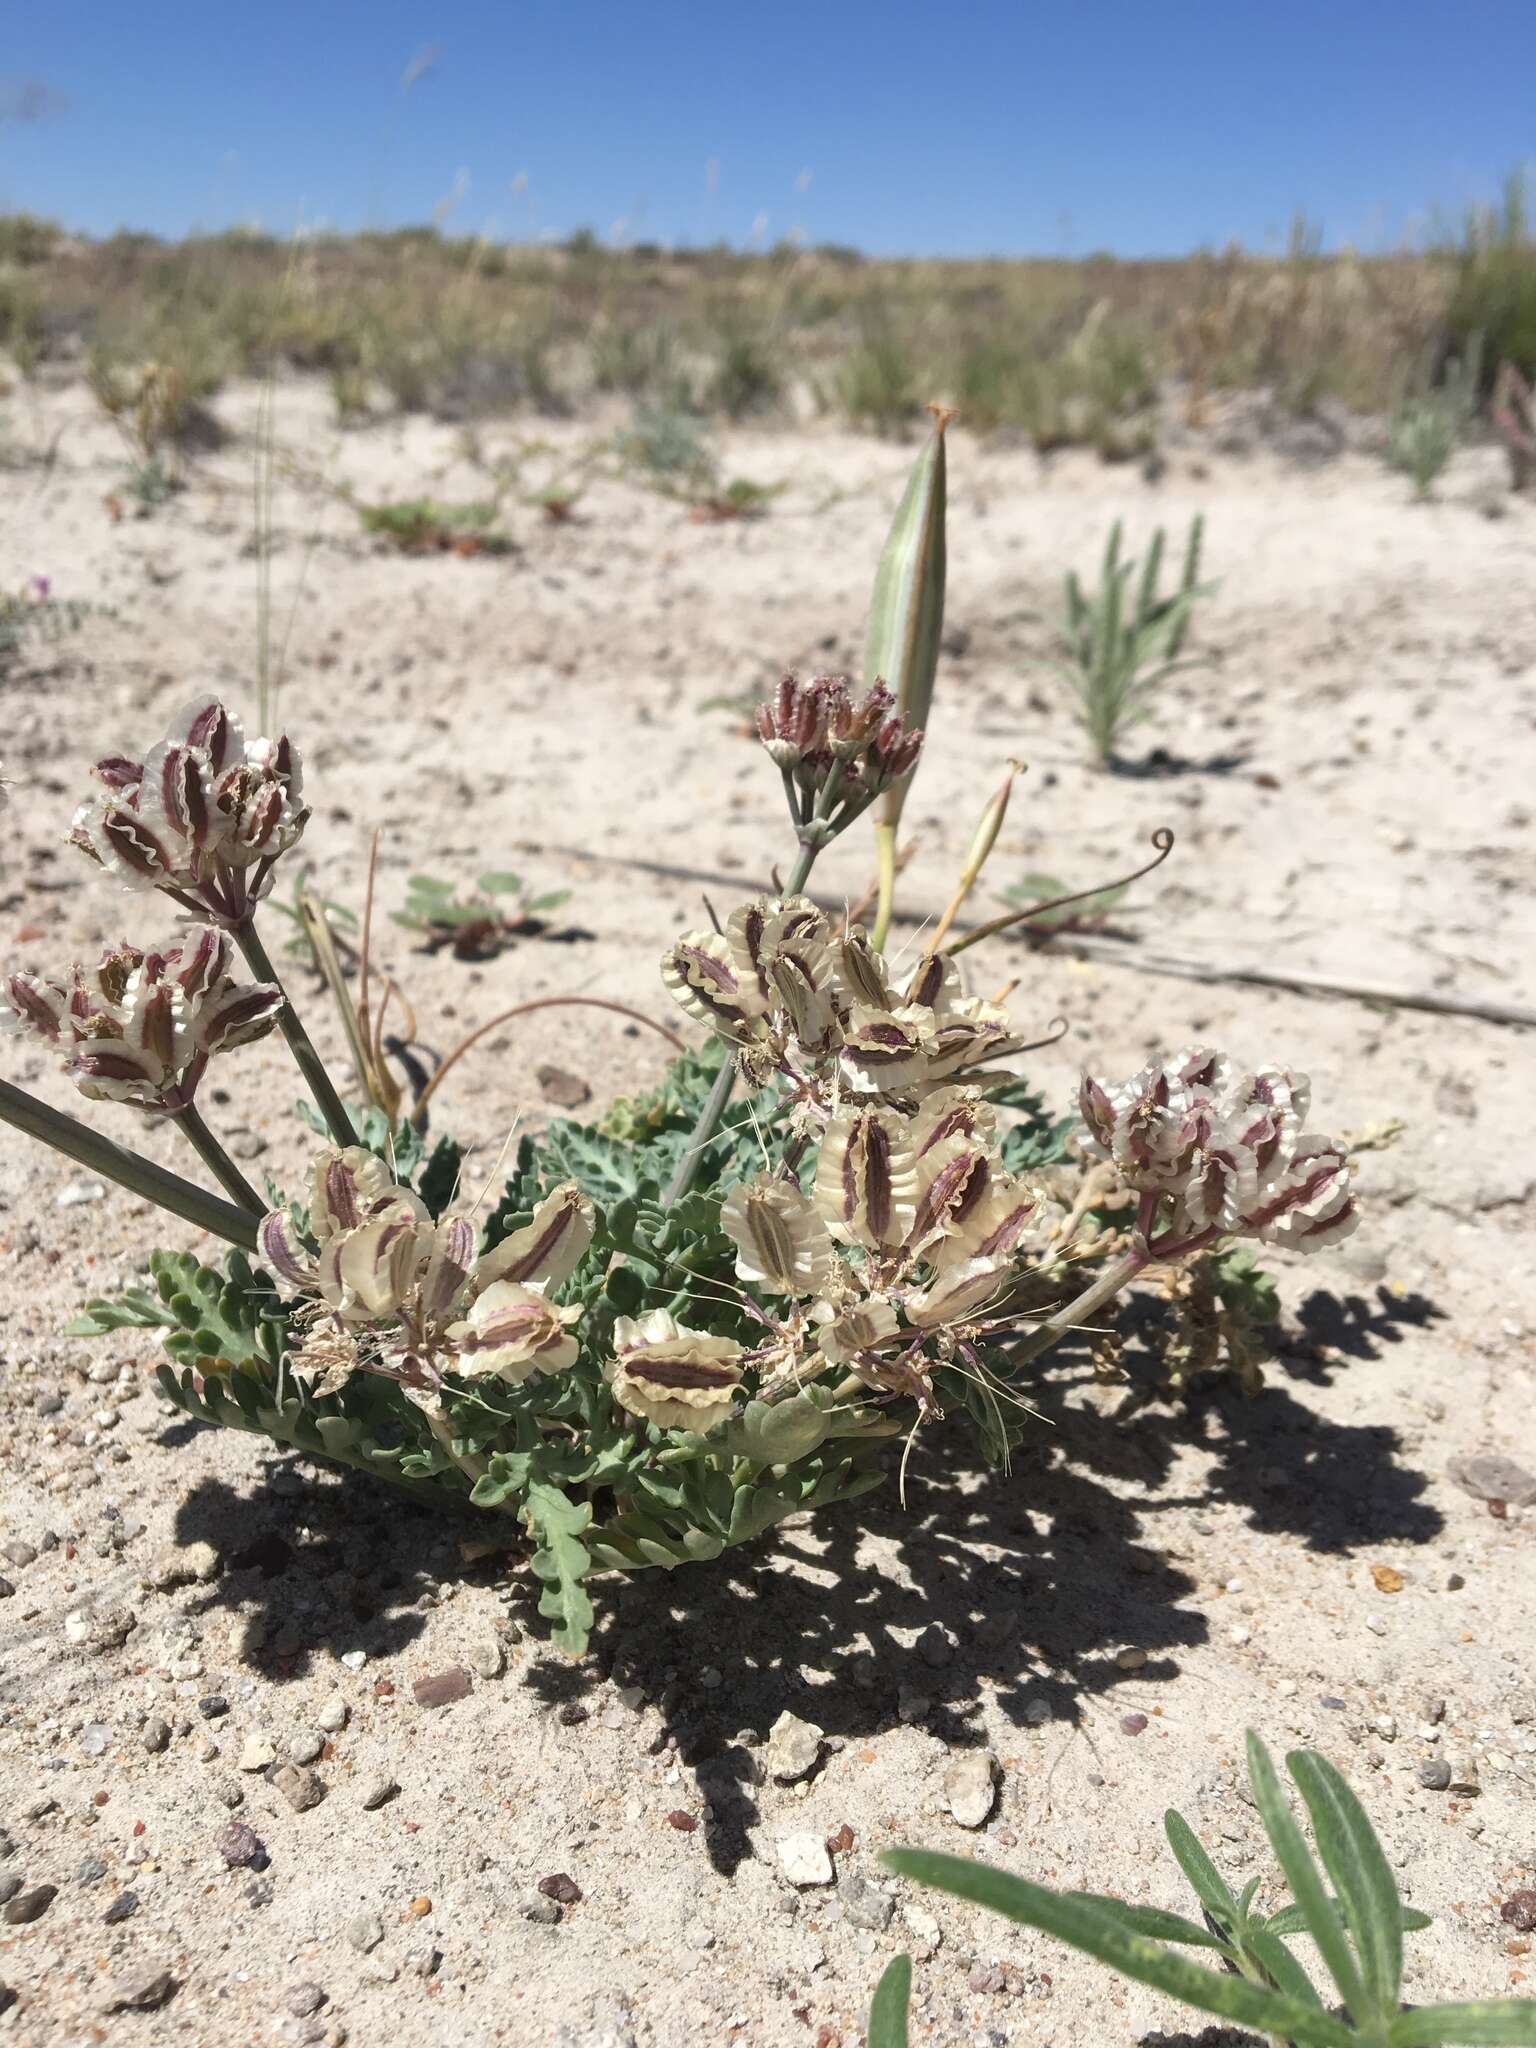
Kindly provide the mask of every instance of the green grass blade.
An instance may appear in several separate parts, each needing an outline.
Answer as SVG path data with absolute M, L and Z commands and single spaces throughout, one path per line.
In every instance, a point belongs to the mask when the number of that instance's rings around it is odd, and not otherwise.
M 1164 1826 L 1171 1849 L 1181 1869 L 1204 1906 L 1217 1916 L 1230 1922 L 1238 1918 L 1237 1903 L 1233 1895 L 1186 1821 L 1176 1810 L 1168 1809 L 1164 1817 Z
M 1157 1908 L 1137 1906 L 1110 1896 L 1072 1890 L 1060 1896 L 1088 1904 L 1106 1913 L 1128 1931 L 1151 1939 L 1223 1950 L 1228 1946 L 1204 1927 L 1180 1915 Z
M 908 2014 L 911 1980 L 911 1958 L 904 1953 L 893 1958 L 881 1976 L 871 2003 L 866 2036 L 866 2048 L 908 2048 Z
M 1370 1990 L 1382 2015 L 1391 2016 L 1398 2010 L 1402 1973 L 1402 1903 L 1387 1857 L 1359 1801 L 1335 1767 L 1317 1752 L 1301 1750 L 1289 1753 L 1286 1763 L 1307 1805 L 1321 1858 L 1336 1887 Z
M 1388 2036 L 1390 2048 L 1442 2048 L 1442 2044 L 1456 2044 L 1456 2048 L 1532 2048 L 1536 2041 L 1536 2000 L 1512 2000 L 1430 2006 L 1402 2013 L 1393 2023 Z
M 1246 1736 L 1250 1779 L 1264 1827 L 1313 1938 L 1348 2010 L 1360 2025 L 1367 2024 L 1375 2013 L 1374 2003 L 1361 1976 L 1341 1918 L 1324 1885 L 1319 1870 L 1286 1803 L 1272 1760 L 1258 1736 L 1251 1729 Z
M 1210 1970 L 1125 1928 L 1098 1907 L 968 1859 L 923 1850 L 895 1850 L 881 1857 L 887 1869 L 1033 1926 L 1192 2007 L 1292 2041 L 1300 2048 L 1356 2048 L 1352 2031 L 1325 2012 L 1264 1989 L 1240 1977 Z

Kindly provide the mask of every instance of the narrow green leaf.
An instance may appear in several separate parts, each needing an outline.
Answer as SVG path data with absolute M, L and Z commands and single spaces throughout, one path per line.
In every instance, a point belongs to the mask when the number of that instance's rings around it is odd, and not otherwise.
M 1258 1736 L 1250 1730 L 1246 1739 L 1250 1779 L 1264 1827 L 1313 1938 L 1348 2010 L 1361 2026 L 1370 2023 L 1375 2005 L 1362 1979 L 1338 1909 L 1328 1895 L 1316 1865 L 1286 1801 L 1270 1756 Z
M 1228 1946 L 1205 1927 L 1174 1913 L 1157 1908 L 1137 1906 L 1107 1895 L 1073 1891 L 1061 1895 L 1099 1908 L 1130 1932 L 1152 1939 L 1223 1950 Z
M 1300 1908 L 1293 1904 L 1279 1910 L 1264 1923 L 1265 1931 L 1277 1936 L 1288 1937 L 1307 1932 L 1306 1919 Z M 1432 1916 L 1404 1906 L 1401 1912 L 1401 1925 L 1404 1932 L 1420 1931 L 1434 1924 Z M 1335 1910 L 1342 1911 L 1335 1899 Z
M 1175 1952 L 1128 1931 L 1099 1908 L 974 1861 L 929 1851 L 895 1850 L 881 1857 L 886 1868 L 1037 1928 L 1190 2006 L 1294 2041 L 1301 2048 L 1355 2048 L 1352 2031 L 1326 2013 L 1255 1985 L 1238 1976 L 1207 1970 Z
M 1381 2014 L 1389 2017 L 1398 2011 L 1402 1972 L 1402 1901 L 1384 1851 L 1361 1804 L 1336 1768 L 1318 1752 L 1300 1750 L 1289 1753 L 1286 1763 L 1308 1807 L 1320 1855 L 1336 1887 L 1369 1986 Z
M 1256 1875 L 1247 1882 L 1237 1900 L 1237 1909 L 1240 1919 L 1247 1921 L 1251 1906 L 1261 1881 L 1260 1877 Z
M 1286 1947 L 1266 1929 L 1249 1928 L 1244 1933 L 1243 1946 L 1247 1954 L 1259 1964 L 1276 1989 L 1286 1996 L 1308 2004 L 1321 2005 L 1321 2000 L 1305 1969 Z
M 530 914 L 538 914 L 556 909 L 568 901 L 572 893 L 570 890 L 555 890 L 538 895 L 530 900 L 527 907 Z
M 479 876 L 477 886 L 484 892 L 494 894 L 515 894 L 520 892 L 523 886 L 522 879 L 516 874 L 509 871 L 489 871 Z
M 883 677 L 910 728 L 927 728 L 940 650 L 946 578 L 946 477 L 945 430 L 949 416 L 938 410 L 933 431 L 912 470 L 878 565 L 867 631 L 864 668 L 866 683 Z M 909 779 L 888 790 L 881 801 L 881 822 L 893 832 L 900 819 Z
M 881 1976 L 871 2003 L 866 2035 L 866 2048 L 908 2048 L 908 2015 L 911 1981 L 911 1958 L 904 1953 L 893 1958 Z
M 1440 2005 L 1405 2011 L 1394 2020 L 1388 2035 L 1390 2048 L 1441 2048 L 1441 2044 L 1456 2044 L 1456 2048 L 1532 2048 L 1536 2041 L 1536 2000 L 1514 2000 Z
M 1176 1860 L 1204 1906 L 1219 1918 L 1230 1922 L 1238 1917 L 1236 1902 L 1230 1890 L 1187 1823 L 1177 1811 L 1170 1808 L 1164 1813 L 1165 1832 Z
M 411 894 L 433 897 L 450 897 L 454 892 L 454 884 L 424 875 L 412 875 L 407 882 L 407 890 Z

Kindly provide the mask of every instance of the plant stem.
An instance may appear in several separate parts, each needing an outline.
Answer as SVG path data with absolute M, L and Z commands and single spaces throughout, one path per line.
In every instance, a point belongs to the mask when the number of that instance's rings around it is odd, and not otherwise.
M 203 1162 L 235 1203 L 259 1219 L 267 1213 L 268 1206 L 255 1191 L 214 1134 L 194 1104 L 188 1103 L 173 1119 L 198 1153 Z
M 0 1120 L 199 1228 L 253 1253 L 257 1248 L 255 1216 L 228 1203 L 94 1131 L 82 1122 L 41 1102 L 10 1083 L 0 1079 Z
M 283 990 L 284 1001 L 277 1020 L 336 1144 L 345 1147 L 357 1144 L 357 1137 L 348 1114 L 256 930 L 253 918 L 247 918 L 233 933 L 254 976 Z
M 1014 1366 L 1031 1361 L 1073 1330 L 1083 1325 L 1101 1308 L 1135 1279 L 1152 1261 L 1145 1247 L 1133 1247 L 1105 1269 L 1087 1289 L 1045 1321 L 1009 1355 Z
M 883 952 L 892 919 L 897 871 L 896 844 L 896 825 L 877 820 L 875 828 L 879 875 L 876 919 L 871 936 L 871 945 L 876 952 Z
M 672 1207 L 689 1192 L 701 1167 L 703 1150 L 715 1133 L 733 1089 L 736 1076 L 736 1063 L 733 1051 L 729 1050 L 698 1119 L 663 1199 L 666 1207 Z M 787 897 L 797 895 L 804 887 L 823 843 L 819 834 L 809 833 L 802 838 L 797 861 L 783 893 Z

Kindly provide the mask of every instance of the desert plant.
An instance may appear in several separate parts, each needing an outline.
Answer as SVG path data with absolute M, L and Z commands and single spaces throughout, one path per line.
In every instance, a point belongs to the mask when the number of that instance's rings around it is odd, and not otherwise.
M 363 529 L 404 552 L 451 552 L 464 555 L 509 553 L 514 545 L 510 537 L 495 525 L 501 508 L 496 500 L 450 503 L 425 497 L 373 504 L 359 502 L 355 507 Z
M 782 396 L 782 377 L 778 357 L 768 338 L 750 325 L 737 321 L 726 324 L 719 332 L 716 357 L 707 388 L 708 402 L 734 421 L 770 409 Z
M 1453 344 L 1470 357 L 1475 338 L 1482 341 L 1488 366 L 1510 361 L 1526 378 L 1536 378 L 1536 236 L 1532 232 L 1527 175 L 1519 170 L 1507 178 L 1501 204 L 1474 214 L 1468 221 L 1459 250 L 1454 253 L 1455 279 L 1444 321 Z
M 569 900 L 570 890 L 557 890 L 530 894 L 520 876 L 510 871 L 495 870 L 480 874 L 474 892 L 460 893 L 454 884 L 422 874 L 409 877 L 405 909 L 395 915 L 395 922 L 425 938 L 429 951 L 449 946 L 460 959 L 489 959 L 521 936 L 535 936 L 544 929 L 543 918 Z M 512 898 L 510 910 L 502 899 Z
M 1334 1765 L 1317 1751 L 1294 1750 L 1285 1761 L 1311 1821 L 1317 1856 L 1309 1849 L 1263 1742 L 1250 1730 L 1246 1744 L 1252 1797 L 1293 1900 L 1270 1913 L 1254 1911 L 1261 1878 L 1234 1895 L 1180 1814 L 1170 1809 L 1164 1818 L 1170 1846 L 1201 1907 L 1201 1920 L 1096 1894 L 1055 1891 L 987 1865 L 935 1852 L 907 1849 L 888 1852 L 882 1859 L 890 1870 L 1031 1926 L 1197 2010 L 1214 2014 L 1298 2048 L 1439 2048 L 1439 2044 L 1516 2048 L 1536 2044 L 1536 2000 L 1510 2000 L 1414 2007 L 1402 2006 L 1403 1934 L 1429 1926 L 1429 1917 L 1404 1907 L 1385 1852 L 1362 1806 Z M 905 2040 L 906 1998 L 900 1957 L 887 1970 L 871 2019 L 868 2048 L 897 2048 Z M 1343 2005 L 1336 2017 L 1289 1943 L 1302 1935 L 1315 1945 Z M 1210 1950 L 1224 1968 L 1206 1969 L 1176 1953 L 1176 1946 Z
M 920 403 L 916 366 L 904 341 L 894 330 L 883 328 L 868 333 L 838 368 L 837 387 L 842 407 L 853 424 L 873 428 L 878 434 L 895 435 L 907 430 L 919 415 Z
M 1180 583 L 1166 595 L 1159 590 L 1165 535 L 1157 528 L 1138 579 L 1136 559 L 1121 557 L 1122 523 L 1117 520 L 1110 532 L 1096 591 L 1086 593 L 1075 572 L 1066 575 L 1063 632 L 1066 654 L 1053 665 L 1072 691 L 1096 761 L 1109 766 L 1126 727 L 1147 715 L 1147 699 L 1169 675 L 1198 664 L 1198 657 L 1183 657 L 1182 651 L 1197 600 L 1210 592 L 1199 580 L 1204 518 L 1197 516 L 1189 529 Z
M 1079 1099 L 1093 1187 L 1120 1190 L 1119 1222 L 1059 1206 L 1034 1175 L 1068 1159 L 1068 1131 L 1002 1062 L 1031 1049 L 1000 1001 L 965 993 L 959 957 L 1022 912 L 932 945 L 900 976 L 853 915 L 832 917 L 803 893 L 820 854 L 918 769 L 932 672 L 909 663 L 900 700 L 882 682 L 786 675 L 757 711 L 757 733 L 782 783 L 792 865 L 782 887 L 667 948 L 661 980 L 704 1037 L 697 1049 L 627 1005 L 589 996 L 535 997 L 476 1025 L 427 1075 L 383 1029 L 392 1004 L 417 1047 L 415 1011 L 372 945 L 373 867 L 357 938 L 355 997 L 318 894 L 301 885 L 295 906 L 345 1030 L 358 1096 L 345 1102 L 266 950 L 259 914 L 310 819 L 299 750 L 285 734 L 255 740 L 216 698 L 197 699 L 143 757 L 105 756 L 70 837 L 108 875 L 176 906 L 192 923 L 161 949 L 119 945 L 96 963 L 0 976 L 9 1018 L 89 1100 L 119 1100 L 179 1131 L 222 1194 L 163 1168 L 2 1080 L 0 1118 L 228 1243 L 221 1270 L 189 1254 L 155 1252 L 151 1286 L 88 1304 L 73 1332 L 155 1331 L 164 1349 L 160 1386 L 183 1410 L 364 1471 L 452 1509 L 477 1508 L 526 1533 L 556 1643 L 580 1652 L 593 1624 L 589 1576 L 706 1561 L 799 1512 L 857 1498 L 887 1475 L 886 1449 L 954 1409 L 1000 1464 L 1028 1426 L 1028 1369 L 1137 1282 L 1232 1242 L 1315 1252 L 1348 1236 L 1358 1219 L 1345 1152 L 1307 1130 L 1308 1085 L 1275 1065 L 1241 1069 L 1210 1049 L 1189 1049 L 1115 1086 L 1085 1076 Z M 490 1032 L 549 1005 L 618 1013 L 664 1037 L 677 1053 L 658 1085 L 589 1125 L 560 1120 L 520 1139 L 503 1188 L 460 1189 L 465 1147 L 424 1130 L 445 1075 Z M 277 1025 L 306 1083 L 323 1146 L 297 1186 L 257 1194 L 204 1118 L 207 1068 Z M 895 647 L 932 617 L 942 561 L 941 425 L 922 458 L 875 584 L 871 644 Z M 973 887 L 1000 824 L 1007 786 L 987 804 L 954 900 Z
M 1464 358 L 1450 358 L 1438 383 L 1423 375 L 1400 395 L 1388 427 L 1387 458 L 1391 465 L 1407 474 L 1413 482 L 1415 499 L 1427 500 L 1435 483 L 1447 467 L 1477 411 L 1483 349 L 1481 335 L 1475 335 Z

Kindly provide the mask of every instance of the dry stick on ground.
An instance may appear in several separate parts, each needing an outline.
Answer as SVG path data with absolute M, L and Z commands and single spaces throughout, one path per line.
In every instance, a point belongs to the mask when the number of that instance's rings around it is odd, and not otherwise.
M 1505 1025 L 1536 1026 L 1536 1009 L 1481 999 L 1397 988 L 1381 983 L 1345 980 L 1294 971 L 1200 962 L 1180 956 L 1125 950 L 1140 943 L 1084 934 L 1054 933 L 1040 935 L 1055 955 L 1085 958 L 1135 970 L 1215 984 L 1229 982 L 1288 989 L 1307 994 L 1336 995 L 1393 1007 L 1470 1017 Z M 694 881 L 741 890 L 742 875 L 656 862 L 596 854 L 586 849 L 524 842 L 519 850 L 628 868 L 675 880 Z M 933 911 L 897 911 L 894 922 L 921 928 L 935 920 Z M 840 911 L 842 905 L 812 896 L 825 910 Z

